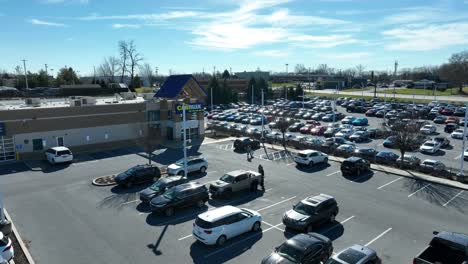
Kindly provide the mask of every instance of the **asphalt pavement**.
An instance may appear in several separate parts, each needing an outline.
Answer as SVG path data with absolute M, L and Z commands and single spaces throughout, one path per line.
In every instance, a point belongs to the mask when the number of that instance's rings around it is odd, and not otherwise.
M 131 166 L 147 162 L 140 153 L 117 156 L 104 152 L 93 155 L 100 158 L 91 158 L 66 166 L 44 167 L 44 171 L 30 171 L 25 165 L 19 164 L 11 166 L 0 175 L 0 188 L 4 195 L 5 204 L 23 239 L 30 241 L 30 250 L 37 263 L 57 264 L 102 263 L 258 263 L 277 246 L 295 234 L 285 229 L 281 222 L 282 214 L 292 208 L 293 204 L 308 196 L 323 193 L 335 196 L 341 209 L 336 222 L 315 230 L 333 239 L 334 252 L 356 243 L 368 245 L 377 251 L 384 263 L 409 263 L 415 255 L 427 245 L 434 230 L 445 230 L 465 232 L 468 218 L 468 193 L 452 188 L 377 172 L 370 173 L 363 176 L 346 178 L 341 175 L 338 163 L 308 168 L 297 168 L 288 155 L 281 154 L 281 150 L 268 150 L 269 154 L 275 156 L 274 160 L 265 159 L 264 149 L 257 150 L 253 161 L 248 163 L 246 155 L 232 151 L 232 141 L 200 146 L 190 152 L 206 157 L 210 165 L 205 175 L 191 175 L 192 180 L 208 183 L 217 179 L 226 172 L 240 168 L 256 170 L 258 164 L 263 164 L 266 176 L 266 192 L 241 193 L 229 200 L 210 200 L 204 209 L 189 208 L 178 211 L 170 218 L 150 213 L 147 207 L 139 203 L 137 192 L 146 186 L 137 186 L 129 190 L 118 187 L 95 187 L 90 182 L 95 177 L 117 173 Z M 222 248 L 206 246 L 198 242 L 191 236 L 192 224 L 197 213 L 228 204 L 260 211 L 263 217 L 262 232 L 246 234 L 231 240 Z M 180 158 L 181 150 L 160 150 L 154 158 L 155 163 L 167 164 Z

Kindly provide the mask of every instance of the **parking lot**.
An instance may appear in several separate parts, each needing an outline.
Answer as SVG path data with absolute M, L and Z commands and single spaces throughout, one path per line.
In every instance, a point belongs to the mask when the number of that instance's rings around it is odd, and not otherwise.
M 32 255 L 38 263 L 223 263 L 258 263 L 277 246 L 295 233 L 286 229 L 281 222 L 283 213 L 292 208 L 293 204 L 310 195 L 325 193 L 335 197 L 340 208 L 336 223 L 320 227 L 316 231 L 333 239 L 334 252 L 357 243 L 374 248 L 385 263 L 409 263 L 415 255 L 427 245 L 434 230 L 444 230 L 466 232 L 468 193 L 457 189 L 382 173 L 374 172 L 358 177 L 343 177 L 339 170 L 339 164 L 334 162 L 310 168 L 298 168 L 282 149 L 269 150 L 267 155 L 263 149 L 255 151 L 255 158 L 249 163 L 245 154 L 232 151 L 232 142 L 221 142 L 202 146 L 191 150 L 191 155 L 202 154 L 210 164 L 206 174 L 188 176 L 193 180 L 206 183 L 216 180 L 226 172 L 241 168 L 256 170 L 258 164 L 263 164 L 266 176 L 266 192 L 241 193 L 229 200 L 210 200 L 203 209 L 190 208 L 177 211 L 173 217 L 167 217 L 150 213 L 148 207 L 141 204 L 138 199 L 138 192 L 148 185 L 136 186 L 130 189 L 113 186 L 107 187 L 96 187 L 91 184 L 92 178 L 116 173 L 146 161 L 142 154 L 122 151 L 121 155 L 111 155 L 106 152 L 94 154 L 68 166 L 47 167 L 42 171 L 31 171 L 25 166 L 20 164 L 3 171 L 0 180 L 6 206 L 22 237 L 29 242 Z M 193 221 L 197 214 L 227 204 L 257 210 L 263 215 L 262 232 L 245 234 L 230 240 L 221 248 L 206 246 L 196 241 L 191 235 Z M 181 157 L 182 151 L 162 150 L 156 153 L 154 160 L 161 164 L 167 165 Z

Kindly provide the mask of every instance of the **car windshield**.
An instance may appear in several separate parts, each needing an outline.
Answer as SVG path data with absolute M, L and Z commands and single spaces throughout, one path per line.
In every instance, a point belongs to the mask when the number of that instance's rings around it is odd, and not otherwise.
M 219 179 L 222 181 L 229 183 L 233 183 L 235 178 L 236 177 L 231 176 L 233 175 L 226 174 L 224 175 Z
M 305 204 L 301 202 L 294 207 L 294 211 L 295 211 L 301 214 L 307 215 L 311 215 L 315 213 L 315 208 L 309 205 Z
M 288 244 L 288 243 L 284 243 L 277 249 L 276 253 L 281 256 L 295 263 L 299 263 L 302 257 L 302 251 L 299 249 Z
M 161 180 L 159 180 L 152 185 L 150 187 L 151 190 L 158 191 L 162 189 L 160 188 L 162 188 L 167 184 L 163 181 Z
M 184 162 L 184 159 L 181 159 L 177 161 L 173 164 L 175 164 L 179 166 L 183 166 Z
M 138 172 L 138 167 L 131 167 L 133 168 L 129 168 L 126 172 L 125 170 L 125 174 L 130 175 L 134 174 L 137 170 Z
M 432 147 L 436 146 L 436 144 L 431 142 L 427 143 L 425 143 L 425 146 Z
M 175 190 L 171 188 L 171 189 L 163 194 L 163 197 L 167 199 L 171 200 L 176 196 L 176 192 Z

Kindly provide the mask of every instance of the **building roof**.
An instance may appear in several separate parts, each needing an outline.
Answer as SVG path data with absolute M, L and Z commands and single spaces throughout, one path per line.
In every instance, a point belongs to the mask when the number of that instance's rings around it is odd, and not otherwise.
M 185 74 L 187 75 L 172 75 L 167 78 L 163 85 L 158 91 L 155 95 L 155 97 L 169 98 L 173 98 L 177 96 L 182 90 L 188 81 L 194 77 L 190 74 Z

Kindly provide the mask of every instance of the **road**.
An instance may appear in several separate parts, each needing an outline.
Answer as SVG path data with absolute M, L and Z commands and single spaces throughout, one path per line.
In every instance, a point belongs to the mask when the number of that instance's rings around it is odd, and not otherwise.
M 191 175 L 192 179 L 204 183 L 208 183 L 219 178 L 223 173 L 240 168 L 255 170 L 260 163 L 265 167 L 267 192 L 243 193 L 230 200 L 210 200 L 202 210 L 188 209 L 177 211 L 175 216 L 169 218 L 149 213 L 147 206 L 139 204 L 137 192 L 145 186 L 138 186 L 128 190 L 117 187 L 96 187 L 91 185 L 91 180 L 97 176 L 113 174 L 146 161 L 141 153 L 127 153 L 123 150 L 94 153 L 69 166 L 44 166 L 44 171 L 32 172 L 23 164 L 0 168 L 0 188 L 4 195 L 5 205 L 23 238 L 30 241 L 31 252 L 38 264 L 127 263 L 258 263 L 277 246 L 293 234 L 285 229 L 281 222 L 283 213 L 292 208 L 293 204 L 310 195 L 325 193 L 335 196 L 341 209 L 336 223 L 321 227 L 315 231 L 332 238 L 335 252 L 356 243 L 368 245 L 376 250 L 385 263 L 409 263 L 414 255 L 424 248 L 432 236 L 432 230 L 445 230 L 465 232 L 468 218 L 468 193 L 460 190 L 375 172 L 358 177 L 344 178 L 339 171 L 339 164 L 331 161 L 329 165 L 310 168 L 297 168 L 290 158 L 278 152 L 269 154 L 275 156 L 275 161 L 263 160 L 264 150 L 257 150 L 253 162 L 247 162 L 246 155 L 232 152 L 232 142 L 205 145 L 191 151 L 192 154 L 202 154 L 210 162 L 206 175 Z M 191 234 L 193 220 L 198 213 L 221 206 L 227 204 L 258 210 L 263 215 L 262 232 L 246 234 L 228 241 L 223 248 L 209 247 L 195 241 Z M 161 150 L 153 159 L 160 164 L 167 164 L 181 157 L 181 151 L 171 150 Z

